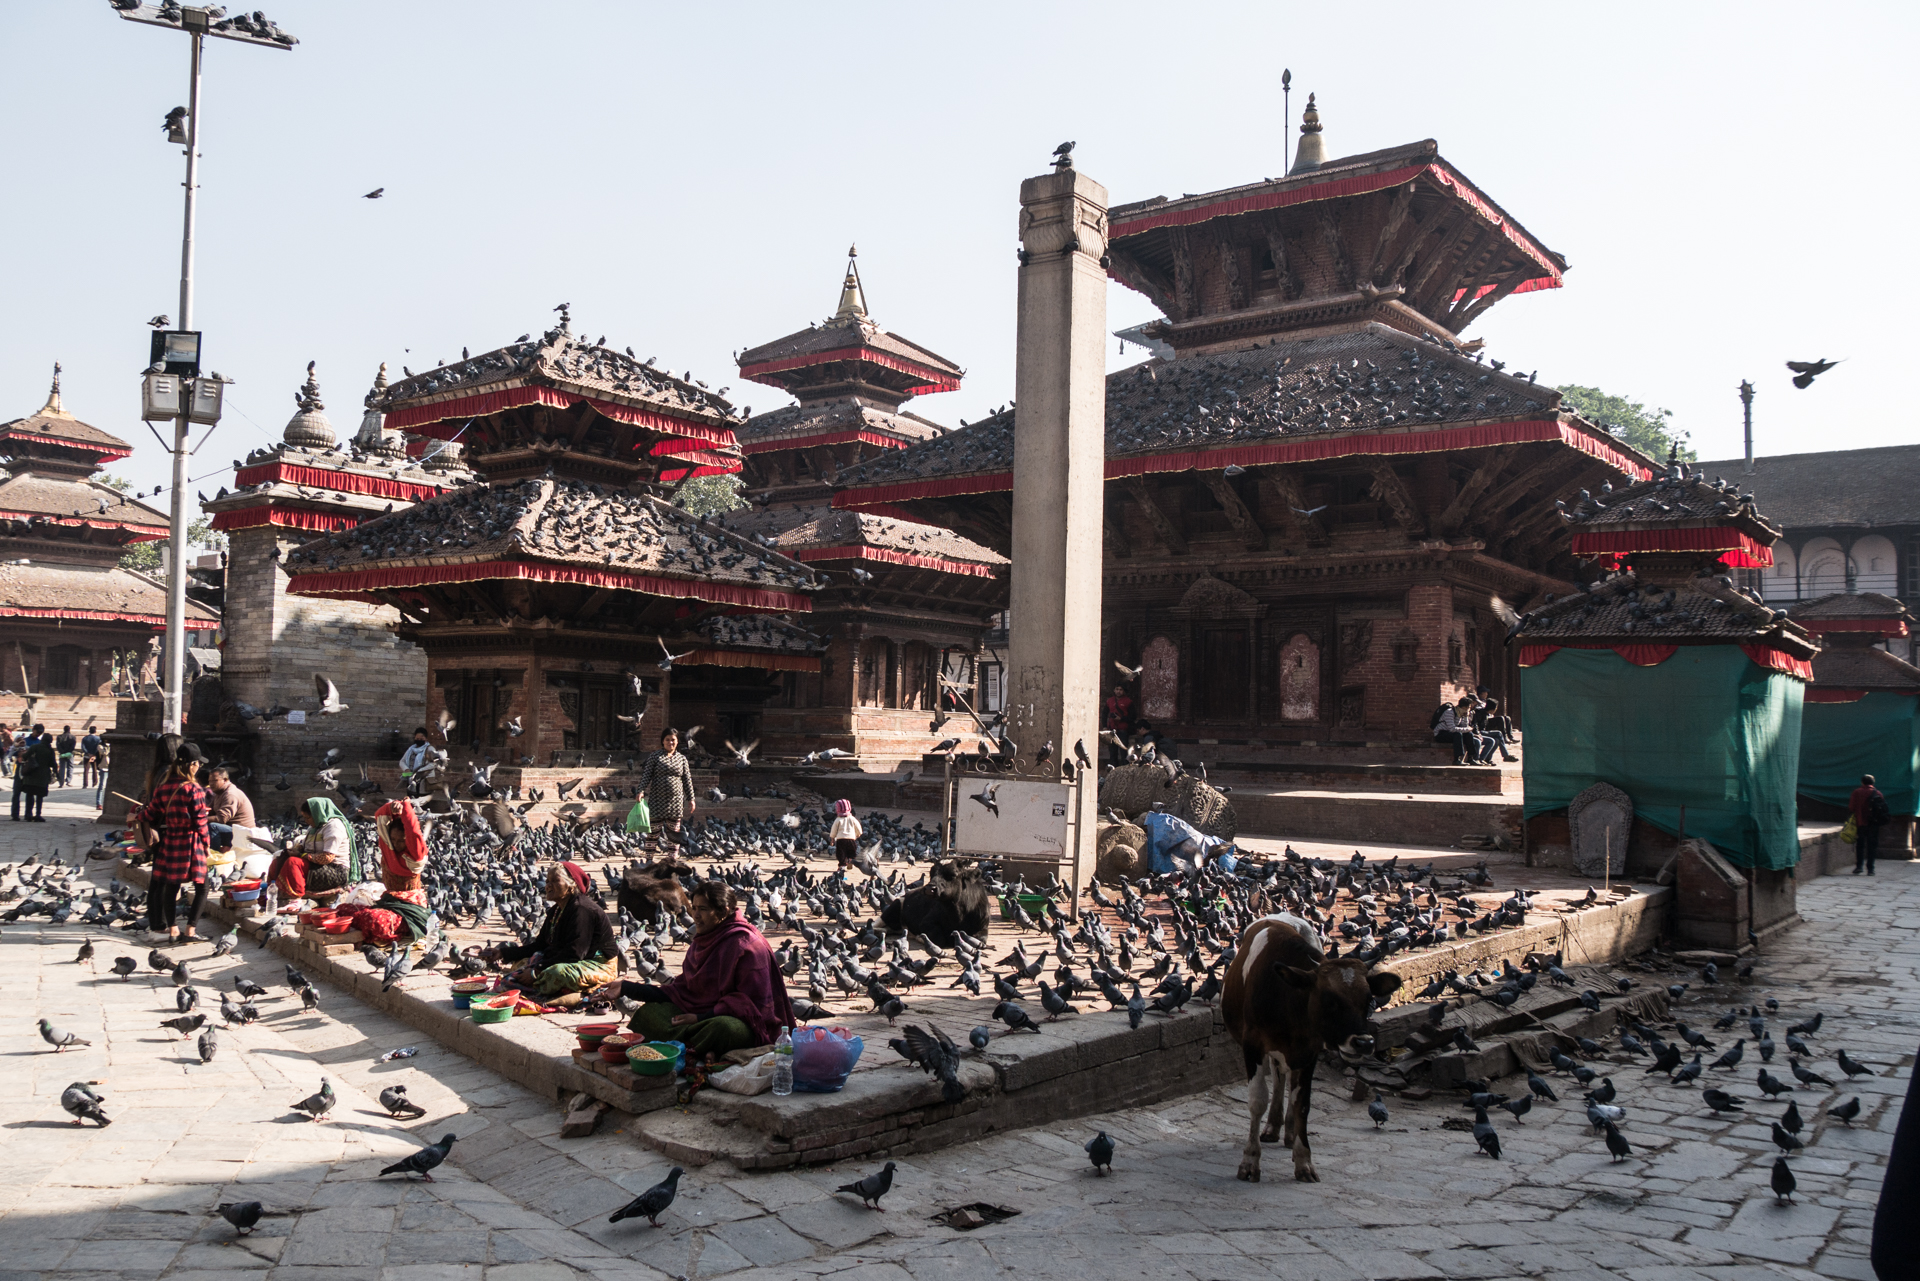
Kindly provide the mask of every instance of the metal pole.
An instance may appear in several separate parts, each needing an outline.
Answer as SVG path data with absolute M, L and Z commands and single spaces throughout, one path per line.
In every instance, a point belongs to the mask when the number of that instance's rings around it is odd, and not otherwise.
M 1754 388 L 1750 381 L 1743 380 L 1739 388 L 1739 393 L 1743 406 L 1745 441 L 1745 474 L 1750 476 L 1755 473 L 1752 428 L 1752 407 L 1754 396 Z
M 176 421 L 173 451 L 166 644 L 163 707 L 163 731 L 179 734 L 183 717 L 187 532 L 186 495 L 189 423 L 184 396 L 181 415 Z M 191 30 L 190 35 L 190 82 L 187 150 L 178 329 L 192 330 L 194 230 L 195 224 L 203 36 L 200 30 Z

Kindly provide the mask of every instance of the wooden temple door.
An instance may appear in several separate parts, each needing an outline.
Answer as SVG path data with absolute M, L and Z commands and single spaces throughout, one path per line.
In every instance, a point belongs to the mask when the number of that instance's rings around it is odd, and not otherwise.
M 579 744 L 582 749 L 610 748 L 622 739 L 621 728 L 614 718 L 618 705 L 616 688 L 609 684 L 588 684 L 582 690 L 579 723 Z
M 1195 688 L 1197 720 L 1213 722 L 1250 722 L 1253 710 L 1249 705 L 1248 634 L 1244 625 L 1230 628 L 1209 628 L 1201 633 L 1200 664 Z

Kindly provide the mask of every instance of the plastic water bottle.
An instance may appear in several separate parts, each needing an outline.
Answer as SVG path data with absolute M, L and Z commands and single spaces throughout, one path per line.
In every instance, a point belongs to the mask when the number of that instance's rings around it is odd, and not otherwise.
M 778 1097 L 791 1096 L 794 1087 L 793 1044 L 790 1029 L 783 1028 L 774 1045 L 774 1060 L 772 1094 Z

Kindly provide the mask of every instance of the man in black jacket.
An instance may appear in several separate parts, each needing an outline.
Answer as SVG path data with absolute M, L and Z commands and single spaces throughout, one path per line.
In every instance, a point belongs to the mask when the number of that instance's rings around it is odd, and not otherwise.
M 52 782 L 56 760 L 56 753 L 43 725 L 35 724 L 27 745 L 17 757 L 11 808 L 12 820 L 19 821 L 22 817 L 22 802 L 24 797 L 26 821 L 45 822 L 41 811 Z

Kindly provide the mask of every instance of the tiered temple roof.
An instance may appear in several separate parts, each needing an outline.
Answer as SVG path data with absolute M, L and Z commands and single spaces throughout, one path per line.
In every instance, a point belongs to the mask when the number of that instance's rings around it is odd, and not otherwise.
M 1790 613 L 1794 622 L 1818 637 L 1823 647 L 1813 661 L 1815 691 L 1809 695 L 1822 702 L 1854 701 L 1866 692 L 1920 693 L 1920 668 L 1877 646 L 1881 640 L 1908 636 L 1914 617 L 1901 600 L 1879 593 L 1835 593 L 1795 607 Z

